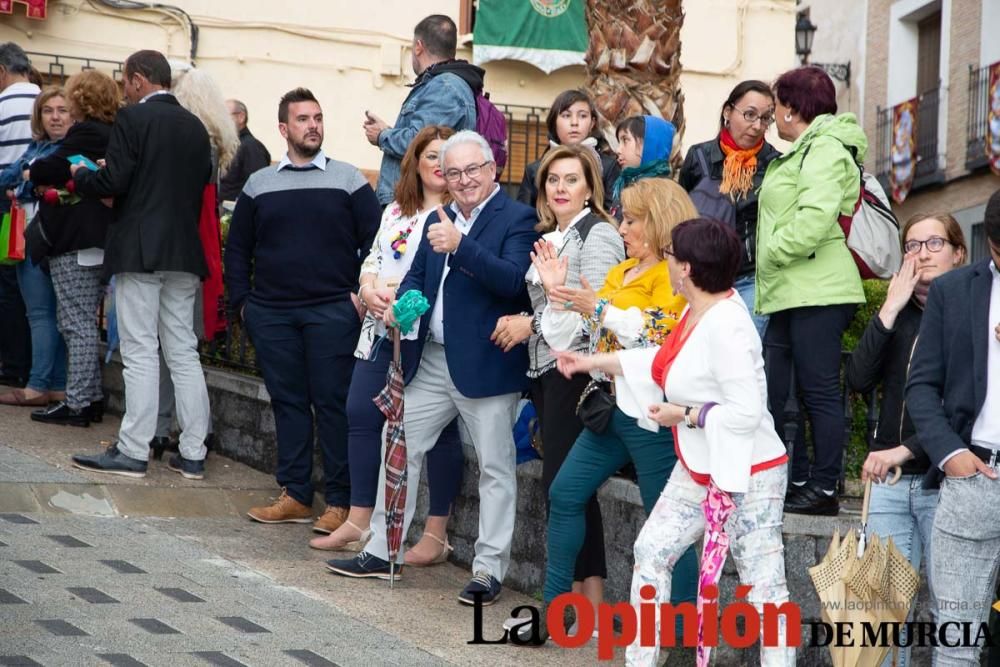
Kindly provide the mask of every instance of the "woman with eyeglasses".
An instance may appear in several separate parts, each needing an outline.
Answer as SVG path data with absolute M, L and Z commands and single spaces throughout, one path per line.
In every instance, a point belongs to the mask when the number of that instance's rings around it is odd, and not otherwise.
M 757 194 L 769 163 L 780 154 L 764 137 L 774 118 L 774 95 L 767 84 L 757 80 L 746 80 L 735 86 L 722 107 L 719 134 L 711 140 L 691 147 L 681 168 L 678 181 L 689 193 L 700 215 L 726 223 L 736 231 L 741 240 L 742 260 L 734 287 L 752 313 L 754 308 L 755 256 L 757 217 Z M 768 317 L 754 314 L 753 319 L 758 333 L 763 339 Z
M 929 560 L 932 528 L 939 490 L 924 489 L 921 483 L 931 464 L 920 446 L 914 426 L 906 412 L 904 394 L 911 356 L 918 334 L 929 287 L 933 279 L 964 264 L 968 255 L 963 232 L 953 216 L 946 214 L 919 214 L 907 220 L 902 231 L 902 245 L 905 256 L 901 269 L 890 281 L 885 302 L 869 323 L 847 365 L 845 376 L 852 391 L 867 393 L 881 387 L 879 419 L 870 452 L 862 469 L 863 479 L 882 483 L 893 466 L 902 466 L 902 476 L 895 485 L 875 484 L 871 491 L 869 525 L 871 531 L 883 538 L 890 538 L 918 572 L 923 559 Z M 898 664 L 903 667 L 909 663 L 909 647 L 902 650 Z
M 770 410 L 778 433 L 784 435 L 786 400 L 794 383 L 809 421 L 815 460 L 810 464 L 805 444 L 806 429 L 800 427 L 792 452 L 791 483 L 784 511 L 815 515 L 835 515 L 840 511 L 836 490 L 842 472 L 845 424 L 840 381 L 842 335 L 851 322 L 858 305 L 865 302 L 860 274 L 847 246 L 837 217 L 853 214 L 860 195 L 862 166 L 869 141 L 852 113 L 837 114 L 836 90 L 830 77 L 817 67 L 802 67 L 782 74 L 774 85 L 777 133 L 792 145 L 786 154 L 770 162 L 758 195 L 755 312 L 770 316 L 764 338 Z
M 385 386 L 393 349 L 381 317 L 395 299 L 396 289 L 412 264 L 428 217 L 437 207 L 451 201 L 439 161 L 441 145 L 456 132 L 445 126 L 429 125 L 417 133 L 402 159 L 394 201 L 386 207 L 370 252 L 362 265 L 359 280 L 359 297 L 367 308 L 355 354 L 356 359 L 346 405 L 348 421 L 348 461 L 351 485 L 350 509 L 340 525 L 324 536 L 310 540 L 310 547 L 321 550 L 342 551 L 361 551 L 373 533 L 369 526 L 377 498 L 379 474 L 382 463 L 382 433 L 386 418 L 373 401 Z M 414 547 L 406 551 L 405 564 L 418 567 L 444 563 L 452 550 L 446 531 L 452 503 L 460 487 L 464 462 L 457 422 L 453 421 L 444 429 L 436 445 L 427 455 L 430 506 L 423 536 Z

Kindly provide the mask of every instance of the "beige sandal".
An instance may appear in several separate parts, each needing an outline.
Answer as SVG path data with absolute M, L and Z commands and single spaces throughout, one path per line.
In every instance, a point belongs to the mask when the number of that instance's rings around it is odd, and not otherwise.
M 414 561 L 410 560 L 410 555 L 412 551 L 408 550 L 405 555 L 404 560 L 405 564 L 414 567 L 425 567 L 440 564 L 446 562 L 453 549 L 447 539 L 447 534 L 443 540 L 432 533 L 425 532 L 423 536 L 428 536 L 441 545 L 441 552 L 434 558 L 429 561 Z
M 349 541 L 345 543 L 332 546 L 326 546 L 322 545 L 323 541 L 329 539 L 329 535 L 312 539 L 309 543 L 309 546 L 314 549 L 328 551 L 343 551 L 360 552 L 371 538 L 373 531 L 369 528 L 363 529 L 347 519 L 344 523 L 355 529 L 359 534 L 359 538 Z

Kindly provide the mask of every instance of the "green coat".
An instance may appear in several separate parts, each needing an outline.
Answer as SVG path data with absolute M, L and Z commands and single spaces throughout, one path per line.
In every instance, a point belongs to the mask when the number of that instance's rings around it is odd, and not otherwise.
M 869 144 L 853 113 L 845 113 L 838 116 L 827 114 L 816 117 L 785 154 L 769 163 L 759 194 L 757 234 L 756 311 L 765 315 L 791 308 L 865 302 L 861 279 L 837 219 L 839 214 L 851 214 L 860 194 L 860 174 L 858 166 L 864 159 Z M 844 146 L 856 148 L 855 158 Z

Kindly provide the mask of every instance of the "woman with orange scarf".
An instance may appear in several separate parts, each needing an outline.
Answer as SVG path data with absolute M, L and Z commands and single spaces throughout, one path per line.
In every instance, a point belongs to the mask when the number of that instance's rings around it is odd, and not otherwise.
M 742 261 L 734 286 L 752 314 L 754 309 L 755 259 L 757 209 L 757 194 L 768 164 L 781 154 L 765 140 L 765 135 L 774 118 L 774 97 L 768 85 L 761 81 L 749 80 L 740 83 L 733 89 L 722 108 L 719 135 L 712 140 L 691 146 L 679 174 L 679 182 L 689 193 L 701 216 L 719 220 L 731 226 L 740 237 L 743 254 Z M 762 339 L 767 323 L 767 316 L 753 315 L 754 323 Z

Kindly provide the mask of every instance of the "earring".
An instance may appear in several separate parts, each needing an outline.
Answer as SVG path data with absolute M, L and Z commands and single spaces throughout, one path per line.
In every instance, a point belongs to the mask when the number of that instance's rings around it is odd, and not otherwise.
M 786 113 L 785 117 L 784 115 L 784 120 L 786 123 L 792 121 L 792 114 L 790 113 Z
M 644 248 L 648 248 L 649 247 L 649 243 L 648 242 L 644 242 L 643 245 Z

